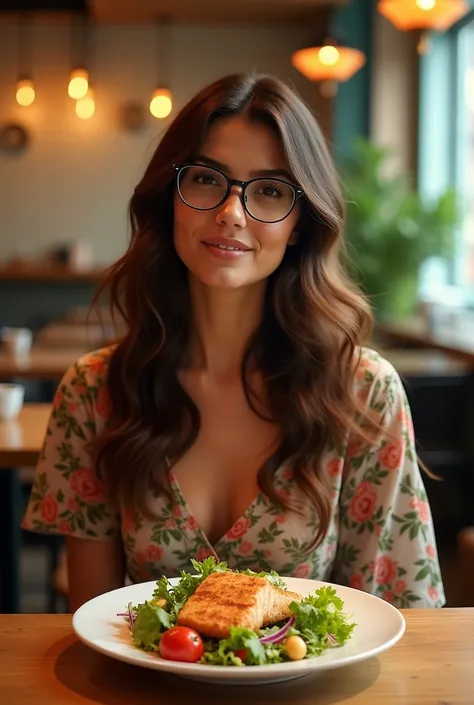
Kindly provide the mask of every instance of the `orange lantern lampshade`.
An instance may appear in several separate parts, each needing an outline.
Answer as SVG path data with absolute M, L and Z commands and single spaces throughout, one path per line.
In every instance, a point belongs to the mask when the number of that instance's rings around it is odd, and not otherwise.
M 446 31 L 469 11 L 469 3 L 465 0 L 379 0 L 377 9 L 384 16 L 398 29 L 403 31 L 418 30 L 425 30 Z
M 311 81 L 322 82 L 328 81 L 343 82 L 348 81 L 367 62 L 364 53 L 356 49 L 340 45 L 338 41 L 332 37 L 328 37 L 312 46 L 298 50 L 292 55 L 291 59 L 293 66 Z

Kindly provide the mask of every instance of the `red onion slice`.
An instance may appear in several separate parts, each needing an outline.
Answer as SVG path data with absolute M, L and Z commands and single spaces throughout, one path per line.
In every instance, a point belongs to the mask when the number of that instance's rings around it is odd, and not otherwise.
M 295 616 L 292 616 L 283 626 L 278 632 L 260 638 L 260 642 L 263 644 L 276 644 L 282 642 L 289 628 L 294 624 L 295 620 Z

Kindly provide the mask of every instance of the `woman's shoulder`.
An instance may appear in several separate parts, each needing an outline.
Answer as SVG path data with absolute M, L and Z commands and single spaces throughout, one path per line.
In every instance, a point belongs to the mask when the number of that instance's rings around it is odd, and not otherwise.
M 355 371 L 355 380 L 356 393 L 360 400 L 364 401 L 375 392 L 378 397 L 386 395 L 392 396 L 393 394 L 397 395 L 401 390 L 402 384 L 398 373 L 391 362 L 387 359 L 379 352 L 373 349 L 366 347 L 361 347 L 359 351 L 357 365 Z
M 374 349 L 367 347 L 361 347 L 358 351 L 358 361 L 356 369 L 356 379 L 360 380 L 365 378 L 368 381 L 372 381 L 376 378 L 397 377 L 398 375 L 392 363 L 379 352 Z
M 70 368 L 66 374 L 67 378 L 75 377 L 79 376 L 87 379 L 89 383 L 100 383 L 104 382 L 107 376 L 108 369 L 113 353 L 118 345 L 114 344 L 89 352 L 77 359 L 75 363 Z

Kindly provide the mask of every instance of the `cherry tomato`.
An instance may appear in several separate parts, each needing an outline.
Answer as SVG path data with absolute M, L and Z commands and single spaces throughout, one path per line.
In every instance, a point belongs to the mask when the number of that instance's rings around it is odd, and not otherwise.
M 243 648 L 235 651 L 234 652 L 235 656 L 239 658 L 240 658 L 243 663 L 246 663 L 247 655 L 247 649 Z
M 197 662 L 202 656 L 204 649 L 203 643 L 200 636 L 197 632 L 190 628 L 182 626 L 176 626 L 167 630 L 163 635 L 159 644 L 159 652 L 163 659 L 192 663 Z

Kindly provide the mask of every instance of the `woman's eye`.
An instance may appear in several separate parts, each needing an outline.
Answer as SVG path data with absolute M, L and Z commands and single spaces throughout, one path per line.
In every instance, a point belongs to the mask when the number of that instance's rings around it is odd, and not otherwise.
M 216 181 L 214 177 L 210 174 L 202 173 L 203 174 L 199 174 L 195 177 L 197 181 L 202 183 L 206 185 L 211 185 L 216 183 Z

